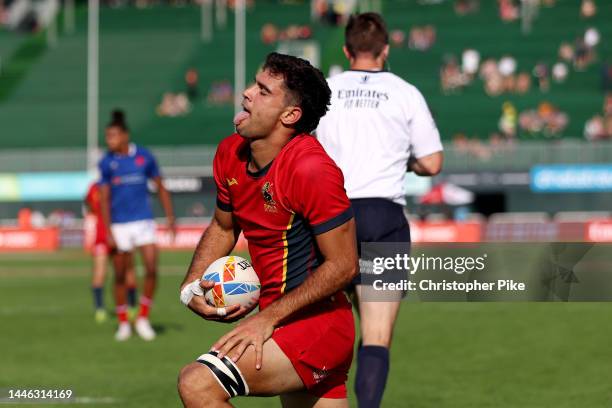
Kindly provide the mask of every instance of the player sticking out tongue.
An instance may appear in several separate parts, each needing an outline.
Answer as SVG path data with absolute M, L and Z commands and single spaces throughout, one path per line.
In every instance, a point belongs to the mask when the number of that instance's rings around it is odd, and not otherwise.
M 246 119 L 250 116 L 250 113 L 244 110 L 239 112 L 235 115 L 235 116 L 233 120 L 234 125 L 236 126 L 240 125 L 241 122 Z

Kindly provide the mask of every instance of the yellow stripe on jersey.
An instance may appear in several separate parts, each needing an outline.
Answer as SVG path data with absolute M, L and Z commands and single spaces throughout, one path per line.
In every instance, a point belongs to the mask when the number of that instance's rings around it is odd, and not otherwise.
M 285 231 L 283 232 L 282 237 L 284 249 L 283 256 L 283 275 L 282 280 L 281 293 L 284 293 L 286 287 L 288 259 L 288 251 L 287 232 L 291 229 L 292 225 L 295 215 L 293 212 L 290 217 L 289 222 Z

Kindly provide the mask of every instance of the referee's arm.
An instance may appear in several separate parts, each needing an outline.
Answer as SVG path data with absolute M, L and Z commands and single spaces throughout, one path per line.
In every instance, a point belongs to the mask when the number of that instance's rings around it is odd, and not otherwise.
M 439 151 L 434 153 L 418 158 L 411 156 L 408 163 L 408 171 L 411 171 L 420 176 L 434 176 L 440 173 L 442 168 L 443 160 L 443 151 Z

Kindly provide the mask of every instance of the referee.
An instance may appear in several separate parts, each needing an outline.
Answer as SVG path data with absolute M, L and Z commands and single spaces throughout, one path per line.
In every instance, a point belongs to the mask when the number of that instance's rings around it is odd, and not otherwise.
M 440 172 L 443 159 L 440 136 L 424 98 L 417 88 L 384 69 L 389 52 L 388 33 L 383 19 L 377 13 L 365 13 L 351 16 L 346 27 L 344 53 L 350 64 L 350 69 L 327 80 L 332 91 L 331 108 L 321 120 L 316 132 L 318 139 L 345 175 L 345 188 L 353 206 L 357 228 L 358 250 L 363 242 L 383 242 L 406 243 L 405 247 L 409 248 L 410 230 L 402 208 L 406 205 L 403 181 L 407 170 L 422 176 L 433 176 Z M 362 270 L 361 279 L 354 281 L 361 326 L 361 342 L 358 353 L 355 389 L 360 408 L 380 407 L 389 369 L 389 351 L 394 325 L 401 301 L 368 301 L 360 295 L 367 284 Z

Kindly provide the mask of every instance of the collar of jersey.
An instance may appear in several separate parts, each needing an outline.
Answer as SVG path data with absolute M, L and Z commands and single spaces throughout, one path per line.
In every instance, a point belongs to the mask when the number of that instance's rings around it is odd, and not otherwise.
M 249 148 L 248 155 L 248 159 L 245 167 L 247 174 L 248 175 L 254 178 L 259 178 L 265 176 L 268 172 L 272 165 L 275 159 L 274 159 L 265 166 L 257 171 L 253 172 L 249 170 L 249 164 L 252 160 L 251 152 Z
M 131 157 L 135 156 L 137 151 L 137 147 L 134 143 L 130 143 L 128 147 L 128 152 L 127 156 Z M 126 157 L 120 154 L 114 153 L 114 156 L 117 157 L 122 157 L 120 156 Z
M 379 70 L 364 70 L 354 69 L 350 69 L 346 71 L 353 72 L 362 72 L 374 74 L 379 73 L 385 73 L 389 72 L 389 71 L 385 69 Z

